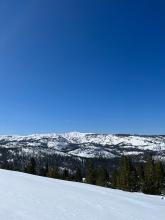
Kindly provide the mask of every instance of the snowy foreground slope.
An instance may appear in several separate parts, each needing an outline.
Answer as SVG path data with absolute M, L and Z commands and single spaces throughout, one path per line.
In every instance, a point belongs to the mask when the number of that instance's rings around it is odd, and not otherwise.
M 51 179 L 47 178 L 30 175 L 12 171 L 0 170 L 0 219 L 3 220 L 74 220 L 161 220 L 165 219 L 165 200 L 163 200 L 158 196 L 151 196 L 138 193 L 131 193 L 84 184 Z

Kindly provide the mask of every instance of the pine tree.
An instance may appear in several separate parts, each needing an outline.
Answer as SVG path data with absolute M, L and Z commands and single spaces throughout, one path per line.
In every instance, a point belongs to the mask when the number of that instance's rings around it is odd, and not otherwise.
M 144 180 L 144 169 L 142 164 L 140 162 L 137 166 L 136 173 L 137 171 L 137 191 L 142 191 L 143 184 Z
M 147 161 L 145 166 L 144 175 L 144 180 L 143 184 L 142 189 L 143 192 L 149 194 L 155 194 L 154 175 L 154 160 L 153 162 L 152 157 L 150 157 Z
M 32 174 L 36 174 L 36 162 L 34 158 L 31 158 L 29 165 L 28 165 L 26 170 L 27 170 L 28 173 Z
M 112 187 L 117 188 L 128 191 L 138 191 L 137 178 L 137 173 L 135 168 L 134 167 L 130 158 L 125 156 L 122 156 L 120 164 L 119 169 L 113 172 L 111 179 L 111 183 Z
M 118 181 L 119 175 L 118 170 L 116 169 L 112 172 L 111 179 L 111 186 L 112 188 L 116 188 L 119 187 Z
M 117 181 L 118 187 L 122 189 L 122 190 L 131 191 L 132 191 L 132 185 L 131 181 L 132 181 L 131 177 L 132 171 L 132 166 L 131 161 L 129 157 L 123 156 L 121 159 L 121 163 L 119 171 L 119 176 Z
M 75 180 L 75 181 L 80 182 L 82 181 L 82 176 L 81 169 L 79 168 L 76 169 L 75 178 L 74 176 Z
M 163 167 L 161 162 L 160 161 L 154 162 L 154 161 L 151 156 L 149 158 L 144 166 L 142 164 L 138 164 L 137 168 L 135 170 L 135 165 L 133 165 L 129 157 L 122 157 L 119 169 L 115 170 L 112 174 L 111 179 L 111 186 L 115 188 L 117 188 L 128 191 L 141 191 L 148 194 L 160 194 L 164 192 L 165 192 L 165 180 Z
M 130 180 L 130 191 L 135 192 L 137 192 L 139 189 L 138 183 L 138 179 L 136 170 L 132 165 L 131 169 Z
M 47 162 L 46 164 L 43 168 L 42 166 L 40 170 L 40 175 L 43 176 L 47 176 L 48 174 L 49 166 Z
M 96 184 L 96 173 L 92 162 L 90 161 L 87 168 L 86 177 L 86 182 L 90 184 Z
M 60 174 L 58 166 L 55 166 L 54 169 L 54 178 L 58 178 L 56 179 L 60 178 Z
M 155 163 L 155 167 L 154 172 L 155 170 L 154 178 L 154 182 L 155 194 L 161 194 L 161 192 L 163 188 L 163 167 L 160 161 L 159 161 Z
M 62 179 L 67 180 L 71 179 L 70 178 L 69 173 L 70 172 L 66 169 L 63 170 Z
M 66 179 L 67 174 L 65 173 L 68 171 L 64 171 L 63 177 L 62 175 L 61 177 L 58 167 L 54 166 L 56 167 L 49 167 L 47 172 L 46 175 L 48 177 L 54 178 L 57 179 Z
M 109 177 L 106 169 L 104 168 L 100 168 L 97 170 L 96 177 L 96 185 L 103 186 L 107 186 L 108 185 L 108 181 Z
M 51 167 L 49 169 L 48 167 L 48 172 L 46 174 L 47 177 L 54 178 L 56 177 L 55 169 Z

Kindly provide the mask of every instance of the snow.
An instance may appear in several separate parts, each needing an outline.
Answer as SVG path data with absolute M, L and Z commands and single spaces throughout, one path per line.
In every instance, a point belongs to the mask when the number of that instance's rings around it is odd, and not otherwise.
M 128 155 L 126 156 L 133 155 L 138 155 L 143 153 L 136 151 L 125 152 L 124 150 L 123 155 Z
M 77 220 L 132 220 L 163 220 L 165 215 L 165 200 L 162 200 L 160 196 L 152 196 L 139 193 L 132 193 L 116 190 L 80 183 L 70 182 L 35 176 L 12 171 L 0 170 L 0 219 L 3 220 Z
M 69 156 L 73 155 L 74 156 L 90 158 L 99 157 L 113 158 L 114 156 L 114 147 L 116 147 L 116 153 L 119 149 L 118 154 L 123 154 L 123 152 L 128 155 L 134 154 L 139 155 L 137 154 L 142 154 L 146 151 L 150 150 L 156 153 L 161 151 L 162 157 L 165 152 L 165 136 L 151 136 L 129 135 L 124 135 L 102 134 L 87 133 L 73 132 L 67 132 L 69 133 L 55 134 L 57 133 L 47 134 L 36 134 L 24 136 L 12 135 L 14 136 L 0 136 L 0 148 L 8 148 L 6 149 L 15 148 L 20 148 L 24 147 L 35 148 L 44 148 L 45 153 L 50 151 L 50 149 L 55 151 L 59 153 L 66 152 Z M 77 145 L 75 149 L 69 146 L 74 146 Z

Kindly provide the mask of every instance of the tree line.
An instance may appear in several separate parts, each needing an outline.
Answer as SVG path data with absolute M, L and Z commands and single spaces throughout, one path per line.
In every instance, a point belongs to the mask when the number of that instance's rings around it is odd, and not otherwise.
M 99 168 L 94 167 L 94 165 L 92 161 L 89 161 L 87 165 L 87 167 L 84 175 L 83 168 L 81 167 L 76 167 L 78 168 L 74 171 L 72 171 L 66 168 L 61 168 L 57 166 L 49 166 L 48 162 L 45 166 L 44 166 L 39 169 L 38 169 L 36 160 L 33 158 L 32 157 L 26 167 L 25 165 L 24 172 L 25 172 L 30 174 L 43 176 L 53 178 L 66 180 L 79 182 L 83 182 L 96 185 L 103 186 L 107 186 L 108 188 L 109 180 L 109 176 L 108 171 L 104 168 L 101 167 Z
M 123 157 L 122 156 L 121 161 L 119 168 L 115 170 L 112 174 L 111 181 L 111 187 L 116 188 L 128 191 L 135 192 L 142 192 L 148 194 L 153 194 L 158 195 L 162 193 L 164 189 L 165 185 L 164 184 L 165 175 L 163 166 L 161 162 L 159 161 L 154 161 L 151 156 L 148 159 L 146 163 L 140 163 L 136 165 L 133 164 L 130 157 Z
M 86 167 L 84 172 L 83 167 L 78 167 L 74 171 L 56 166 L 51 166 L 47 163 L 39 168 L 38 169 L 36 158 L 31 158 L 28 163 L 24 168 L 24 172 L 32 174 L 37 175 L 53 178 L 66 180 L 71 181 L 84 182 L 90 184 L 119 189 L 132 192 L 142 192 L 147 194 L 151 194 L 160 195 L 165 189 L 165 171 L 163 166 L 160 161 L 154 161 L 150 156 L 145 163 L 138 163 L 136 164 L 132 162 L 131 158 L 126 156 L 122 156 L 119 166 L 111 172 L 104 167 L 100 166 L 95 166 L 92 160 L 89 160 Z
M 24 172 L 31 174 L 36 175 L 47 177 L 53 178 L 66 180 L 73 181 L 82 182 L 83 176 L 82 178 L 82 174 L 80 168 L 77 168 L 75 172 L 73 172 L 65 168 L 60 168 L 57 166 L 49 166 L 48 162 L 45 166 L 44 166 L 38 169 L 37 167 L 37 163 L 35 159 L 33 158 L 31 158 L 29 162 L 25 167 Z

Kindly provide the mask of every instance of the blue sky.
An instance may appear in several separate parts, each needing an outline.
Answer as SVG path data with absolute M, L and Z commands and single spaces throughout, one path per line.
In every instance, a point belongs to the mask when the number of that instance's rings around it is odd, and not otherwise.
M 93 0 L 69 0 L 52 0 L 44 1 L 40 0 L 16 1 L 2 0 L 0 4 L 0 134 L 24 134 L 50 132 L 77 131 L 93 132 L 128 133 L 165 134 L 165 27 L 165 15 L 164 11 L 165 5 L 164 1 L 141 1 L 131 0 L 127 1 L 105 0 L 101 1 Z

